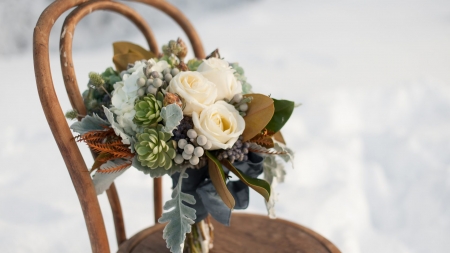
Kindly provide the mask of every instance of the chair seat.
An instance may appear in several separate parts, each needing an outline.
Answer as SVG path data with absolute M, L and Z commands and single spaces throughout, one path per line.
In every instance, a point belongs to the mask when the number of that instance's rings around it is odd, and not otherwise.
M 209 252 L 214 253 L 314 253 L 341 253 L 333 244 L 323 237 L 315 232 L 303 226 L 281 219 L 271 219 L 266 216 L 242 213 L 233 213 L 230 227 L 225 226 L 213 220 L 215 238 L 214 243 L 214 248 Z M 163 239 L 162 234 L 165 224 L 158 224 L 140 232 L 122 244 L 119 249 L 118 253 L 162 253 L 169 252 Z

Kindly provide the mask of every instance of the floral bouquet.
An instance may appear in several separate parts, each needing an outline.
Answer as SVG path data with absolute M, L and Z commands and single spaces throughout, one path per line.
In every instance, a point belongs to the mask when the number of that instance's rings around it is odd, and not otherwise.
M 117 69 L 109 68 L 101 74 L 90 72 L 88 89 L 82 94 L 88 115 L 80 115 L 74 110 L 65 114 L 68 118 L 81 120 L 71 125 L 71 129 L 79 134 L 75 139 L 86 143 L 97 155 L 91 170 L 96 191 L 100 194 L 110 187 L 112 182 L 129 168 L 133 167 L 152 177 L 171 176 L 173 180 L 173 196 L 164 206 L 165 211 L 158 222 L 167 223 L 163 235 L 171 252 L 207 252 L 212 246 L 212 227 L 209 216 L 224 224 L 229 226 L 232 209 L 246 209 L 249 203 L 249 187 L 264 196 L 270 217 L 274 217 L 273 205 L 275 201 L 274 184 L 283 181 L 285 172 L 282 164 L 276 157 L 289 161 L 293 154 L 286 146 L 280 131 L 292 114 L 295 105 L 292 101 L 274 99 L 268 96 L 251 92 L 252 88 L 246 80 L 243 69 L 236 63 L 230 63 L 222 59 L 217 49 L 204 60 L 194 59 L 184 62 L 188 47 L 179 39 L 163 46 L 163 55 L 158 56 L 136 45 L 125 42 L 114 43 L 114 63 Z M 230 173 L 234 174 L 240 180 L 230 180 Z M 264 179 L 257 178 L 264 172 Z

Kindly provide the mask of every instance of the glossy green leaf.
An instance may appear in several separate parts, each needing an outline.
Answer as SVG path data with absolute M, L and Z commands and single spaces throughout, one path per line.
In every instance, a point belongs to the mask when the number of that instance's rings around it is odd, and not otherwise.
M 221 198 L 224 203 L 231 209 L 233 209 L 235 205 L 235 201 L 233 197 L 229 191 L 226 184 L 226 176 L 224 172 L 221 164 L 215 156 L 210 153 L 211 152 L 206 151 L 205 153 L 209 159 L 208 164 L 209 174 L 212 182 L 217 192 Z
M 231 171 L 243 182 L 248 186 L 253 189 L 264 197 L 266 201 L 269 201 L 270 196 L 271 192 L 271 187 L 269 183 L 267 181 L 255 178 L 250 177 L 245 174 L 241 171 L 233 166 L 227 159 L 223 160 L 225 166 Z
M 274 132 L 278 132 L 285 124 L 289 119 L 292 114 L 293 111 L 295 106 L 295 103 L 291 101 L 285 100 L 281 100 L 273 99 L 274 103 L 275 110 L 272 118 L 266 127 L 269 130 Z

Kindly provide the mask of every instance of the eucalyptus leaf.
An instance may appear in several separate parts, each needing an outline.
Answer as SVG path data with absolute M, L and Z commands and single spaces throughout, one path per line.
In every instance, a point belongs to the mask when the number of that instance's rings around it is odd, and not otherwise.
M 163 213 L 161 218 L 157 221 L 160 223 L 168 222 L 163 231 L 163 237 L 166 241 L 167 248 L 170 248 L 171 253 L 182 253 L 186 236 L 186 234 L 191 232 L 191 226 L 196 218 L 196 211 L 182 202 L 185 202 L 192 205 L 196 203 L 195 199 L 192 195 L 181 192 L 183 178 L 187 178 L 190 176 L 183 169 L 181 172 L 177 186 L 174 189 L 172 193 L 172 198 L 165 203 L 164 208 L 167 212 Z
M 273 99 L 274 102 L 274 106 L 275 110 L 272 118 L 266 127 L 269 130 L 274 132 L 278 132 L 285 124 L 289 119 L 291 116 L 295 106 L 295 103 L 291 101 L 285 100 L 281 100 Z
M 245 122 L 245 129 L 243 133 L 243 142 L 249 140 L 261 132 L 270 121 L 274 113 L 274 101 L 270 97 L 260 94 L 248 94 L 243 97 L 253 97 L 252 101 L 248 105 L 248 109 L 244 118 Z
M 172 132 L 180 123 L 180 122 L 183 118 L 183 113 L 180 107 L 176 104 L 170 104 L 164 107 L 163 107 L 160 114 L 163 119 L 165 125 L 162 129 L 162 131 L 169 133 L 173 133 Z
M 266 201 L 269 201 L 270 196 L 271 192 L 271 188 L 269 183 L 267 181 L 255 178 L 250 177 L 245 174 L 241 171 L 233 166 L 228 160 L 224 160 L 224 165 L 231 171 L 243 182 L 251 188 L 253 189 L 259 193 L 264 197 Z
M 233 209 L 235 205 L 235 201 L 232 195 L 229 191 L 227 187 L 226 182 L 227 178 L 226 177 L 221 164 L 215 156 L 210 153 L 211 152 L 206 151 L 205 153 L 209 159 L 208 163 L 208 167 L 210 178 L 217 192 L 221 198 L 224 203 L 231 209 Z
M 109 122 L 104 120 L 94 113 L 93 116 L 88 115 L 84 117 L 81 121 L 78 121 L 72 124 L 70 127 L 73 131 L 79 133 L 79 134 L 83 134 L 90 131 L 94 131 L 105 130 L 105 127 L 111 126 Z

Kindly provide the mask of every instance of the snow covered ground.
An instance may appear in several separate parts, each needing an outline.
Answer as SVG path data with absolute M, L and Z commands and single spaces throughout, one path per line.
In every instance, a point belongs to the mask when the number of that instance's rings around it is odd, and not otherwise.
M 236 6 L 199 8 L 198 4 L 183 5 L 201 36 L 208 52 L 218 47 L 228 61 L 240 61 L 256 91 L 302 103 L 284 130 L 288 142 L 296 152 L 295 169 L 289 169 L 285 185 L 279 185 L 278 216 L 308 226 L 328 238 L 345 253 L 445 253 L 450 246 L 450 124 L 450 2 L 437 0 L 423 1 L 271 1 L 246 1 Z M 29 32 L 20 41 L 25 49 L 13 47 L 6 36 L 1 37 L 0 71 L 2 75 L 0 107 L 4 115 L 0 125 L 0 156 L 2 163 L 0 174 L 0 248 L 2 252 L 89 252 L 90 248 L 83 218 L 75 192 L 41 109 L 35 86 L 31 49 L 27 40 L 32 40 Z M 80 85 L 86 83 L 88 71 L 100 71 L 111 64 L 111 42 L 124 39 L 144 44 L 142 36 L 110 35 L 111 30 L 94 30 L 101 39 L 99 43 L 85 30 L 104 17 L 96 13 L 75 35 L 75 43 L 80 45 L 74 55 Z M 116 181 L 124 210 L 126 229 L 129 236 L 153 223 L 151 179 L 134 170 L 130 170 Z M 155 14 L 150 20 L 164 19 L 153 28 L 159 42 L 163 43 L 180 35 L 181 31 L 164 16 Z M 52 64 L 56 89 L 64 110 L 70 109 L 61 78 L 57 50 L 57 27 L 53 42 Z M 99 196 L 112 248 L 116 249 L 110 210 L 105 196 Z M 263 198 L 253 193 L 249 212 L 265 213 Z M 14 35 L 19 27 L 2 24 L 3 34 Z M 88 165 L 92 161 L 86 148 L 81 146 Z M 169 197 L 169 179 L 165 178 L 165 197 Z M 135 29 L 122 19 L 119 28 Z M 37 9 L 30 14 L 37 15 L 43 9 Z M 10 53 L 25 50 L 22 54 Z

